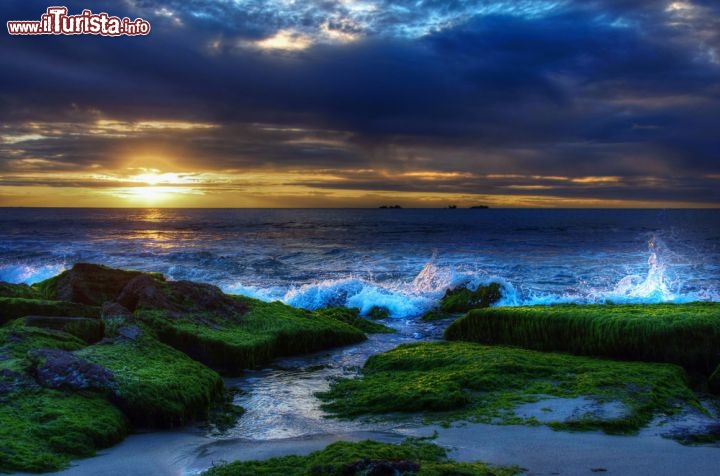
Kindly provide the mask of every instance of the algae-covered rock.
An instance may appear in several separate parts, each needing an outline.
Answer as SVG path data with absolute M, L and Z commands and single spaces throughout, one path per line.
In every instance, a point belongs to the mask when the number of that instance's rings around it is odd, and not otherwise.
M 96 450 L 116 444 L 124 438 L 128 430 L 126 420 L 120 411 L 102 396 L 89 392 L 84 395 L 49 389 L 15 391 L 0 407 L 0 472 L 12 472 L 16 471 L 35 472 L 57 471 L 67 466 L 71 458 L 92 456 Z
M 238 320 L 220 320 L 204 313 L 187 313 L 180 317 L 170 311 L 160 310 L 139 310 L 135 313 L 137 318 L 155 330 L 160 340 L 184 352 L 193 358 L 213 368 L 230 375 L 238 374 L 245 369 L 254 368 L 276 357 L 303 354 L 363 341 L 367 338 L 360 329 L 330 317 L 291 307 L 280 302 L 269 303 L 250 298 L 233 296 L 248 311 Z
M 102 320 L 93 318 L 71 317 L 41 316 L 27 316 L 22 319 L 24 325 L 29 326 L 54 329 L 64 331 L 77 337 L 90 344 L 100 341 L 104 335 L 104 325 Z
M 689 303 L 683 304 L 603 305 L 571 305 L 508 307 L 474 310 L 451 324 L 444 333 L 447 340 L 462 340 L 488 344 L 510 345 L 545 351 L 557 351 L 620 359 L 675 363 L 695 372 L 709 376 L 720 363 L 720 303 Z
M 487 346 L 464 342 L 404 344 L 388 352 L 370 357 L 362 370 L 362 378 L 343 379 L 332 384 L 330 391 L 318 395 L 325 403 L 324 408 L 341 417 L 355 417 L 363 415 L 391 415 L 400 412 L 425 412 L 425 416 L 439 420 L 448 418 L 460 420 L 470 419 L 482 423 L 539 424 L 538 420 L 527 409 L 527 404 L 543 402 L 548 399 L 578 406 L 577 410 L 548 417 L 546 421 L 552 428 L 578 430 L 601 429 L 608 433 L 633 433 L 651 422 L 656 415 L 671 415 L 685 408 L 697 408 L 700 404 L 686 382 L 687 374 L 676 365 L 639 362 L 624 362 L 498 346 Z
M 117 298 L 117 302 L 130 311 L 134 311 L 138 309 L 158 309 L 167 311 L 175 318 L 190 314 L 206 313 L 208 318 L 235 321 L 239 320 L 246 311 L 246 307 L 240 302 L 223 293 L 218 287 L 212 285 L 187 281 L 172 281 L 168 282 L 150 275 L 140 275 L 129 281 Z
M 381 306 L 374 306 L 367 312 L 367 317 L 377 320 L 385 319 L 390 317 L 390 311 L 388 308 Z
M 496 283 L 491 283 L 485 286 L 479 286 L 474 290 L 464 287 L 447 290 L 440 302 L 440 308 L 443 312 L 450 313 L 459 313 L 466 312 L 472 309 L 484 308 L 490 306 L 502 298 L 500 284 Z
M 193 360 L 186 355 L 156 340 L 148 333 L 141 333 L 133 339 L 120 338 L 113 341 L 96 344 L 77 351 L 75 355 L 89 362 L 95 363 L 112 372 L 116 384 L 115 401 L 133 424 L 142 427 L 171 427 L 185 424 L 190 421 L 204 418 L 213 401 L 219 396 L 223 388 L 223 381 L 216 372 Z
M 100 309 L 96 307 L 67 302 L 20 298 L 0 298 L 0 325 L 15 319 L 31 315 L 54 316 L 67 316 L 80 317 L 99 318 L 100 313 Z
M 422 318 L 424 320 L 435 320 L 448 318 L 455 314 L 464 313 L 473 309 L 486 308 L 500 300 L 502 296 L 501 291 L 501 287 L 499 283 L 491 283 L 484 286 L 479 286 L 474 290 L 467 287 L 459 287 L 447 290 L 445 294 L 441 300 L 437 309 L 433 309 L 426 313 Z
M 71 458 L 90 456 L 97 450 L 119 442 L 127 432 L 127 423 L 122 413 L 100 393 L 93 391 L 90 376 L 95 375 L 95 383 L 99 382 L 103 373 L 77 360 L 70 351 L 82 348 L 86 344 L 70 334 L 58 330 L 26 327 L 14 322 L 0 329 L 0 456 L 0 472 L 15 471 L 41 472 L 63 469 Z M 47 385 L 65 387 L 61 390 L 40 387 L 38 380 Z M 82 395 L 71 391 L 72 387 L 83 388 Z M 75 371 L 84 369 L 83 376 L 76 375 Z M 38 367 L 42 376 L 36 380 Z
M 79 263 L 57 276 L 36 284 L 35 287 L 49 299 L 74 302 L 84 304 L 99 306 L 105 302 L 115 300 L 129 281 L 138 276 L 145 274 L 139 271 L 130 271 L 111 268 L 101 265 L 85 263 Z
M 395 475 L 440 476 L 513 476 L 524 472 L 517 466 L 493 466 L 480 462 L 457 462 L 447 458 L 447 450 L 431 443 L 410 439 L 399 444 L 383 443 L 369 440 L 358 442 L 335 442 L 324 449 L 305 456 L 294 455 L 255 461 L 241 461 L 215 466 L 203 474 L 211 476 L 264 475 L 307 476 L 318 475 L 330 476 L 361 475 L 376 476 Z
M 39 384 L 47 388 L 76 390 L 88 390 L 111 391 L 115 386 L 115 381 L 113 373 L 104 367 L 87 361 L 67 351 L 56 349 L 34 349 L 28 353 L 28 357 L 35 366 L 33 373 Z
M 388 327 L 376 322 L 360 317 L 358 308 L 334 307 L 316 309 L 312 315 L 326 317 L 348 324 L 368 334 L 379 333 L 395 333 L 394 329 Z

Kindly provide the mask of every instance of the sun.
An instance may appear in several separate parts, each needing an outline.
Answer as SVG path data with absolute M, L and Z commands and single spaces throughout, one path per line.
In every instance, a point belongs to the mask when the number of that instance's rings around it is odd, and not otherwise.
M 171 194 L 166 190 L 162 187 L 158 186 L 147 186 L 143 187 L 135 187 L 132 191 L 136 198 L 148 202 L 156 202 L 164 200 L 168 198 Z

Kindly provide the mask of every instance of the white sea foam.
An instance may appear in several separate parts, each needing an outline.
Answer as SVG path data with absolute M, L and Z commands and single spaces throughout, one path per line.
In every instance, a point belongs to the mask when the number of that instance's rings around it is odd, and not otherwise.
M 60 273 L 66 269 L 65 263 L 57 263 L 55 264 L 38 265 L 22 264 L 12 264 L 0 265 L 0 281 L 15 283 L 33 284 L 44 280 L 54 276 Z
M 691 269 L 678 264 L 687 260 L 672 252 L 660 238 L 654 236 L 649 239 L 645 269 L 641 263 L 626 267 L 627 272 L 623 277 L 619 271 L 625 266 L 610 262 L 607 269 L 598 270 L 605 277 L 590 284 L 578 278 L 576 285 L 554 285 L 550 268 L 534 268 L 536 272 L 528 271 L 523 263 L 513 268 L 511 264 L 488 271 L 473 263 L 444 260 L 434 254 L 419 272 L 406 278 L 381 279 L 368 274 L 355 274 L 333 279 L 324 279 L 296 284 L 277 282 L 259 284 L 253 280 L 232 278 L 225 280 L 211 269 L 200 266 L 189 269 L 172 265 L 162 270 L 171 279 L 189 279 L 219 284 L 225 292 L 249 296 L 266 301 L 279 300 L 294 306 L 310 309 L 332 306 L 356 307 L 364 316 L 374 307 L 386 308 L 392 318 L 414 318 L 433 308 L 448 289 L 463 286 L 473 289 L 491 282 L 501 283 L 503 297 L 496 305 L 508 306 L 529 305 L 548 305 L 566 303 L 642 303 L 709 301 L 720 301 L 720 293 L 717 286 L 701 287 L 687 285 Z M 0 281 L 33 284 L 58 274 L 68 267 L 64 262 L 43 265 L 16 263 L 0 265 Z M 566 282 L 573 282 L 573 276 L 590 272 L 582 269 L 583 261 L 565 265 Z M 548 269 L 547 276 L 541 277 L 547 284 L 539 285 L 538 273 L 544 273 L 544 269 Z
M 496 305 L 502 306 L 607 303 L 677 303 L 699 301 L 720 301 L 720 294 L 715 289 L 702 289 L 698 291 L 681 291 L 683 282 L 677 274 L 672 272 L 672 265 L 666 257 L 673 255 L 659 238 L 653 236 L 648 243 L 647 269 L 645 274 L 628 274 L 616 282 L 605 287 L 579 285 L 563 292 L 554 293 L 522 289 L 522 282 L 517 286 L 503 277 L 480 270 L 438 264 L 438 257 L 434 256 L 412 280 L 378 281 L 370 277 L 349 277 L 341 279 L 324 280 L 291 287 L 284 292 L 278 287 L 270 289 L 236 284 L 225 290 L 265 300 L 280 300 L 291 305 L 308 309 L 330 306 L 356 307 L 365 315 L 375 306 L 387 309 L 393 318 L 413 318 L 435 307 L 447 289 L 463 286 L 473 289 L 491 282 L 500 282 L 503 297 Z

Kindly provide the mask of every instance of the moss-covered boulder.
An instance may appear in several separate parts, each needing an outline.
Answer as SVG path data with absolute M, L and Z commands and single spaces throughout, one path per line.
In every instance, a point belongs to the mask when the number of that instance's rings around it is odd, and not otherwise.
M 79 383 L 82 379 L 73 374 L 73 369 L 78 371 L 77 361 L 70 352 L 82 348 L 85 344 L 79 339 L 62 331 L 22 326 L 15 323 L 0 328 L 0 456 L 0 472 L 24 471 L 37 472 L 58 470 L 66 466 L 71 458 L 90 456 L 97 450 L 119 442 L 127 434 L 128 427 L 123 413 L 107 400 L 105 393 L 92 391 L 94 385 L 80 385 L 84 390 L 80 393 L 71 392 L 72 385 L 61 385 L 60 381 Z M 47 365 L 49 360 L 59 363 L 52 354 L 56 352 L 68 358 L 71 365 L 53 367 L 59 373 L 49 372 Z M 45 388 L 39 384 L 50 382 L 63 390 Z M 37 379 L 38 365 L 44 377 Z
M 455 314 L 464 313 L 473 309 L 487 308 L 498 301 L 502 298 L 500 283 L 490 283 L 490 284 L 473 289 L 463 286 L 447 290 L 445 294 L 440 301 L 438 307 L 429 311 L 423 316 L 423 320 L 434 320 L 447 318 Z
M 153 275 L 144 274 L 133 278 L 125 287 L 117 298 L 117 302 L 129 310 L 134 311 L 138 309 L 161 309 L 167 311 L 174 317 L 179 317 L 204 313 L 208 319 L 215 320 L 236 321 L 240 319 L 247 310 L 244 304 L 223 293 L 217 286 L 187 281 L 165 281 Z
M 321 308 L 313 312 L 312 316 L 321 317 L 327 317 L 347 324 L 368 334 L 381 333 L 395 333 L 394 329 L 360 317 L 358 308 L 332 307 Z
M 370 319 L 379 320 L 389 318 L 391 314 L 389 308 L 382 306 L 374 306 L 368 311 L 367 315 Z
M 71 352 L 57 349 L 34 349 L 28 352 L 28 357 L 34 368 L 32 372 L 37 382 L 43 387 L 78 391 L 85 390 L 97 390 L 101 392 L 111 392 L 115 390 L 115 379 L 112 372 L 103 367 L 80 358 Z
M 20 298 L 0 298 L 0 325 L 15 319 L 27 316 L 35 315 L 50 316 L 66 316 L 96 318 L 100 318 L 100 309 L 97 307 L 67 302 Z
M 186 314 L 180 317 L 169 311 L 153 309 L 137 309 L 135 317 L 155 330 L 160 340 L 184 352 L 193 358 L 226 374 L 238 374 L 245 369 L 254 368 L 277 357 L 307 353 L 363 341 L 367 338 L 361 330 L 335 318 L 291 307 L 279 302 L 269 303 L 250 298 L 235 296 L 236 300 L 249 310 L 239 319 L 224 319 L 206 313 Z
M 3 400 L 0 408 L 0 472 L 26 471 L 31 472 L 56 471 L 66 466 L 72 458 L 92 456 L 96 450 L 116 444 L 124 438 L 128 430 L 126 420 L 121 412 L 102 396 L 90 392 L 84 395 L 49 389 L 15 391 Z
M 182 425 L 190 421 L 204 418 L 214 400 L 218 398 L 223 388 L 223 381 L 216 372 L 193 360 L 184 354 L 156 340 L 147 332 L 141 331 L 132 339 L 122 337 L 90 346 L 76 352 L 75 355 L 89 362 L 95 363 L 112 372 L 117 388 L 115 394 L 116 402 L 134 425 L 142 427 L 170 427 Z
M 690 407 L 699 408 L 699 403 L 686 382 L 686 373 L 676 365 L 638 362 L 624 362 L 498 346 L 487 346 L 463 342 L 403 344 L 388 352 L 370 357 L 362 370 L 362 378 L 344 379 L 333 383 L 330 390 L 318 395 L 326 402 L 323 408 L 341 417 L 423 412 L 428 417 L 441 421 L 451 419 L 510 424 L 539 424 L 537 416 L 523 413 L 521 406 L 536 403 L 542 408 L 563 407 L 570 407 L 572 411 L 544 416 L 552 428 L 578 430 L 601 429 L 609 433 L 633 433 L 649 423 L 655 415 L 669 415 Z
M 691 303 L 684 304 L 626 305 L 565 305 L 492 308 L 472 311 L 449 326 L 444 335 L 449 340 L 463 340 L 487 344 L 514 345 L 536 350 L 569 352 L 574 354 L 607 357 L 620 359 L 675 363 L 695 372 L 709 376 L 720 363 L 720 303 Z
M 59 275 L 34 285 L 34 287 L 48 299 L 73 302 L 90 305 L 99 306 L 106 301 L 115 300 L 129 281 L 136 277 L 147 273 L 110 268 L 102 265 L 86 263 L 77 263 L 69 270 L 64 271 Z
M 26 316 L 20 320 L 24 325 L 29 326 L 54 329 L 66 332 L 75 336 L 90 344 L 100 341 L 104 336 L 104 324 L 102 320 L 93 318 L 71 317 L 43 316 Z
M 216 466 L 203 474 L 207 476 L 243 476 L 265 475 L 310 476 L 316 475 L 331 476 L 377 475 L 452 476 L 468 475 L 479 476 L 509 476 L 521 474 L 522 470 L 517 467 L 492 466 L 480 462 L 460 463 L 449 459 L 445 449 L 433 444 L 416 440 L 408 440 L 399 444 L 384 443 L 367 440 L 360 442 L 338 442 L 306 456 L 290 456 L 278 457 L 260 461 L 242 461 Z

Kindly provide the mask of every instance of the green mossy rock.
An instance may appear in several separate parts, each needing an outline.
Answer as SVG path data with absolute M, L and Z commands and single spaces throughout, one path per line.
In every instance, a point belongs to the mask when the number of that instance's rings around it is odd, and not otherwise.
M 20 320 L 24 325 L 28 326 L 54 329 L 66 332 L 75 336 L 90 344 L 100 341 L 104 335 L 104 325 L 103 321 L 99 319 L 74 317 L 36 316 L 26 316 Z
M 349 325 L 364 332 L 369 334 L 378 333 L 394 333 L 395 330 L 379 323 L 370 321 L 359 316 L 359 309 L 355 308 L 336 307 L 320 308 L 312 313 L 313 316 L 327 317 Z
M 82 340 L 68 333 L 56 330 L 30 327 L 25 327 L 20 323 L 14 322 L 0 328 L 0 369 L 10 369 L 14 371 L 25 372 L 31 367 L 27 358 L 27 353 L 35 349 L 55 349 L 71 351 L 80 349 L 86 345 Z
M 107 301 L 115 300 L 128 283 L 135 277 L 149 274 L 138 271 L 130 271 L 111 268 L 101 265 L 85 263 L 77 263 L 69 270 L 64 271 L 59 275 L 39 283 L 33 286 L 48 299 L 74 302 L 84 304 L 98 306 Z M 158 279 L 162 279 L 161 275 L 153 274 Z
M 60 351 L 73 351 L 82 348 L 86 344 L 70 334 L 52 329 L 24 327 L 16 321 L 0 329 L 0 456 L 0 472 L 23 471 L 33 472 L 54 471 L 64 468 L 71 458 L 90 456 L 97 450 L 119 442 L 127 432 L 127 423 L 122 413 L 99 393 L 85 390 L 82 395 L 67 391 L 42 388 L 32 377 L 37 364 L 28 357 L 39 349 L 54 349 Z
M 188 357 L 184 354 L 156 340 L 147 332 L 143 331 L 136 335 L 134 340 L 121 337 L 109 342 L 104 342 L 87 347 L 74 353 L 79 357 L 102 366 L 113 373 L 117 386 L 117 403 L 133 424 L 140 427 L 170 427 L 182 425 L 194 420 L 205 418 L 211 405 L 220 395 L 223 388 L 223 381 L 217 373 Z
M 440 310 L 446 313 L 459 313 L 466 312 L 472 309 L 485 308 L 498 301 L 502 297 L 499 283 L 491 283 L 486 286 L 480 286 L 475 290 L 471 290 L 465 287 L 456 288 L 447 291 L 440 302 Z
M 385 319 L 390 317 L 390 311 L 388 308 L 380 306 L 374 306 L 368 311 L 367 316 L 371 319 L 378 320 Z
M 720 303 L 693 303 L 685 304 L 627 305 L 566 305 L 494 308 L 470 311 L 466 316 L 452 323 L 445 332 L 447 340 L 463 340 L 487 344 L 513 345 L 536 350 L 569 352 L 575 354 L 633 360 L 674 363 L 707 376 L 720 364 Z
M 476 289 L 472 290 L 466 287 L 460 287 L 447 290 L 440 302 L 438 308 L 429 311 L 423 315 L 422 320 L 436 320 L 448 318 L 454 315 L 464 313 L 473 309 L 487 308 L 501 299 L 501 287 L 499 283 L 491 283 L 485 286 L 480 286 Z
M 195 359 L 226 374 L 237 375 L 245 369 L 254 368 L 277 357 L 302 354 L 364 341 L 367 337 L 361 330 L 332 318 L 289 306 L 279 302 L 268 303 L 250 298 L 235 296 L 236 300 L 249 310 L 238 320 L 222 320 L 207 313 L 187 314 L 179 318 L 164 310 L 137 310 L 134 316 L 155 330 L 160 340 L 180 350 Z
M 126 436 L 128 429 L 124 416 L 118 409 L 101 396 L 90 393 L 83 395 L 48 389 L 15 391 L 3 400 L 0 408 L 0 472 L 11 472 L 16 471 L 37 472 L 56 471 L 65 467 L 71 458 L 92 456 L 96 450 L 116 444 Z
M 100 308 L 67 302 L 20 298 L 0 298 L 0 325 L 4 324 L 12 320 L 31 315 L 54 316 L 64 316 L 98 318 L 100 317 Z
M 689 406 L 699 408 L 697 399 L 686 383 L 686 375 L 682 368 L 668 364 L 615 361 L 461 342 L 404 344 L 388 352 L 370 357 L 364 367 L 361 379 L 344 379 L 334 383 L 329 391 L 317 395 L 326 402 L 323 407 L 337 416 L 352 418 L 362 415 L 424 412 L 434 420 L 468 419 L 485 423 L 538 424 L 537 420 L 520 416 L 513 411 L 520 404 L 538 402 L 549 398 L 568 399 L 583 397 L 586 401 L 621 409 L 616 412 L 587 412 L 574 416 L 569 420 L 560 420 L 549 423 L 555 428 L 580 430 L 601 429 L 609 433 L 633 433 L 649 423 L 656 414 L 671 414 Z
M 521 474 L 522 470 L 517 467 L 491 466 L 480 462 L 460 463 L 448 459 L 446 450 L 434 444 L 413 440 L 408 440 L 399 444 L 389 444 L 367 440 L 360 442 L 338 442 L 306 456 L 292 456 L 278 457 L 260 461 L 243 461 L 216 466 L 203 474 L 207 476 L 244 476 L 267 475 L 300 476 L 356 476 L 371 475 L 424 476 L 509 476 Z

